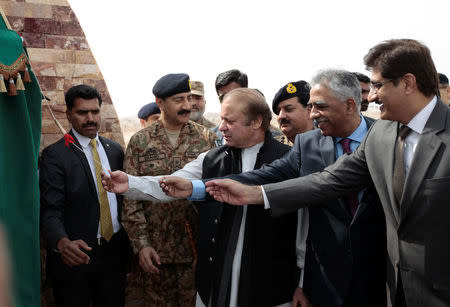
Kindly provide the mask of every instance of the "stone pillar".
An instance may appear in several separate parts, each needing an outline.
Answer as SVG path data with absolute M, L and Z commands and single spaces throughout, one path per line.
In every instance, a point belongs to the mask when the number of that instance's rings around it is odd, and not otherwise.
M 3 9 L 13 29 L 19 33 L 23 38 L 29 54 L 32 68 L 38 79 L 44 95 L 50 98 L 54 114 L 66 130 L 71 129 L 65 115 L 64 93 L 71 87 L 80 84 L 86 84 L 97 88 L 102 96 L 103 101 L 102 108 L 102 123 L 99 133 L 103 136 L 115 140 L 124 147 L 124 142 L 118 118 L 105 82 L 91 51 L 82 29 L 67 0 L 13 0 L 0 1 L 0 5 Z M 53 143 L 62 137 L 49 112 L 47 106 L 42 105 L 42 124 L 41 149 Z

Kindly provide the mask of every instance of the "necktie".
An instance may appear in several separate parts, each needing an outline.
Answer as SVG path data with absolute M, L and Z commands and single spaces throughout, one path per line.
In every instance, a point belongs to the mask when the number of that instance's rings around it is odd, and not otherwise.
M 357 210 L 359 203 L 358 197 L 358 193 L 352 193 L 345 196 L 352 216 L 354 216 Z M 344 138 L 339 141 L 343 148 L 343 152 L 344 154 L 348 154 L 352 153 L 352 151 L 350 147 L 350 142 L 352 141 L 348 138 Z
M 109 204 L 106 191 L 104 189 L 101 180 L 101 175 L 102 167 L 100 162 L 100 158 L 97 149 L 97 142 L 95 139 L 91 139 L 90 144 L 92 148 L 93 157 L 94 161 L 97 185 L 98 193 L 100 208 L 100 223 L 101 235 L 106 241 L 110 240 L 114 233 L 111 216 Z
M 403 156 L 404 141 L 407 136 L 412 130 L 407 126 L 405 125 L 400 128 L 397 139 L 395 150 L 394 170 L 393 181 L 394 195 L 398 204 L 400 204 L 401 199 L 403 191 L 405 180 L 405 172 Z

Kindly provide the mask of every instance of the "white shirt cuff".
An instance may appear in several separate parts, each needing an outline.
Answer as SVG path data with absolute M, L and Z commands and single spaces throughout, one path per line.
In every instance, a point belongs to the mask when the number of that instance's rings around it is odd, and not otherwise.
M 139 180 L 138 177 L 127 174 L 128 178 L 129 189 L 136 189 L 138 185 Z
M 261 187 L 262 193 L 263 194 L 264 206 L 265 209 L 270 209 L 270 206 L 269 201 L 267 197 L 264 189 L 262 185 Z

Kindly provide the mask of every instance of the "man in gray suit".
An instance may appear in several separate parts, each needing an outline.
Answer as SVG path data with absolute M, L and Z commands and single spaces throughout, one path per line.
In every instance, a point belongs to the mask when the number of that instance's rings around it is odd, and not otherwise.
M 273 184 L 258 186 L 246 186 L 230 180 L 214 180 L 207 183 L 207 189 L 217 200 L 235 204 L 247 203 L 264 204 L 276 215 L 284 214 L 305 206 L 313 206 L 323 200 L 359 190 L 372 179 L 382 203 L 386 218 L 388 255 L 387 274 L 389 295 L 388 304 L 396 306 L 450 306 L 450 198 L 448 192 L 450 185 L 450 110 L 438 97 L 438 76 L 428 48 L 415 40 L 397 39 L 380 43 L 371 49 L 364 59 L 365 64 L 372 72 L 369 99 L 381 105 L 381 120 L 374 123 L 358 149 L 352 154 L 343 157 L 320 173 Z

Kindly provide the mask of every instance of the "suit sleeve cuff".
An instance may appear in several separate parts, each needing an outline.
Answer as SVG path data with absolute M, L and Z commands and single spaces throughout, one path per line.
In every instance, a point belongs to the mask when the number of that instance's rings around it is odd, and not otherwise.
M 262 194 L 263 194 L 264 206 L 265 209 L 270 209 L 270 204 L 266 194 L 263 186 L 261 186 Z
M 191 180 L 191 181 L 193 188 L 191 196 L 188 198 L 186 198 L 190 201 L 204 201 L 206 197 L 205 198 L 206 194 L 205 186 L 202 180 Z
M 298 286 L 302 288 L 303 288 L 304 278 L 304 268 L 300 268 L 300 277 Z

